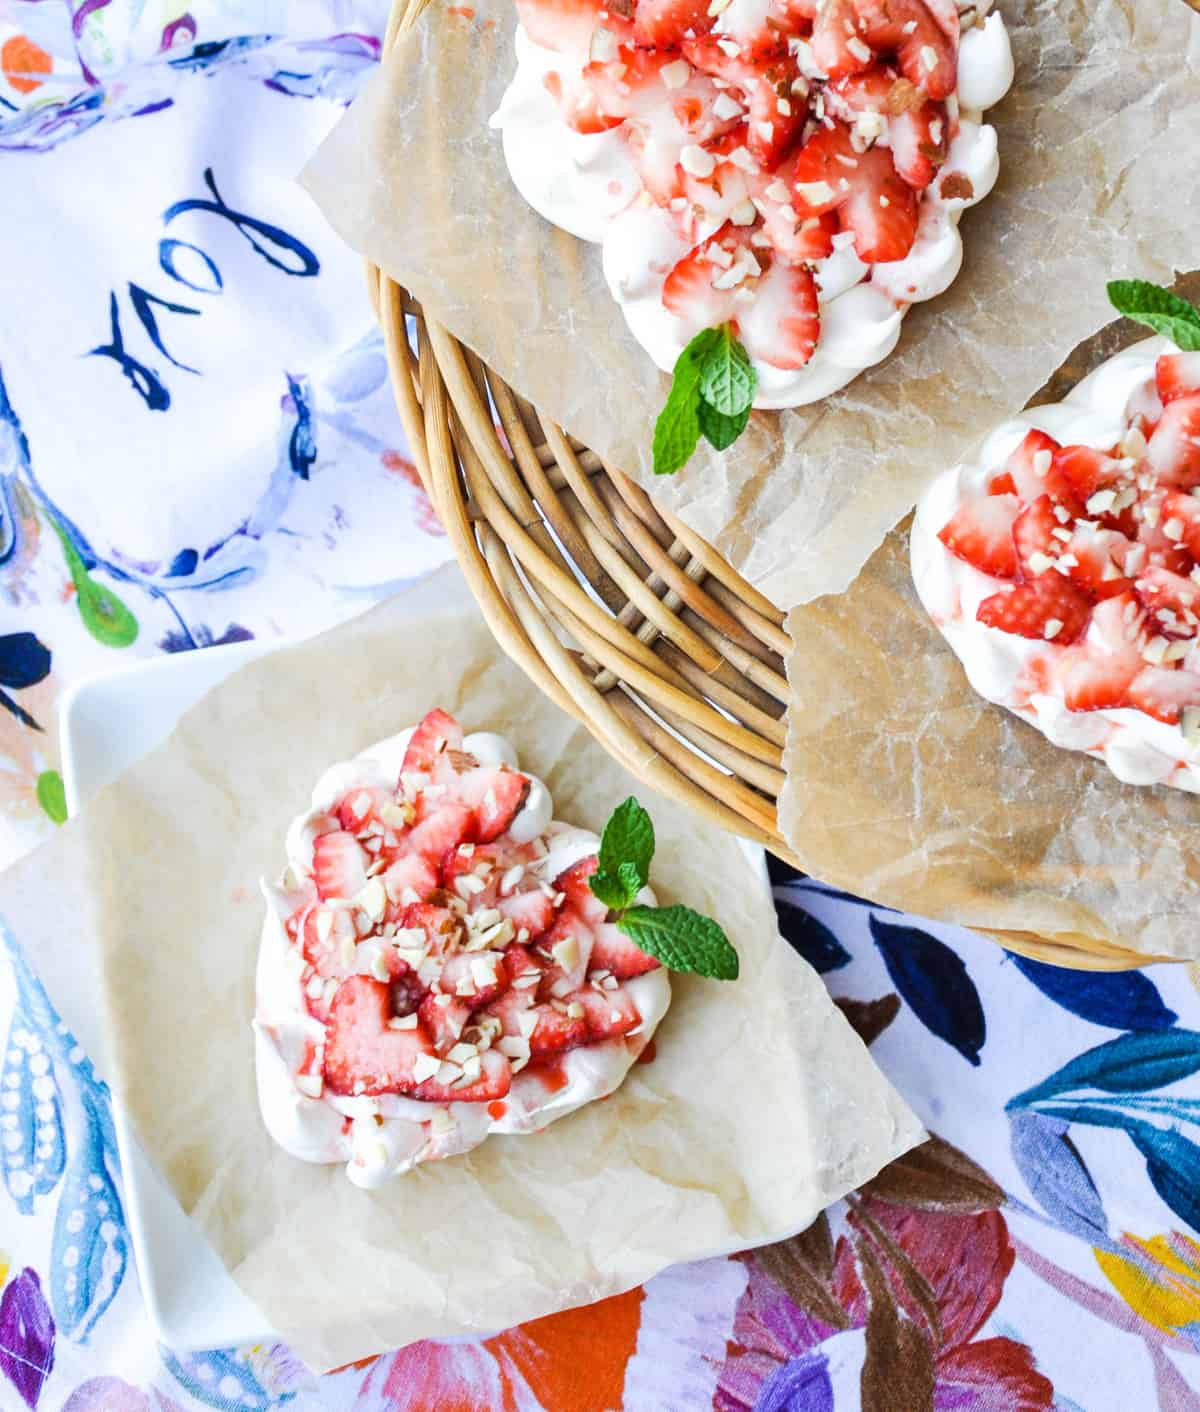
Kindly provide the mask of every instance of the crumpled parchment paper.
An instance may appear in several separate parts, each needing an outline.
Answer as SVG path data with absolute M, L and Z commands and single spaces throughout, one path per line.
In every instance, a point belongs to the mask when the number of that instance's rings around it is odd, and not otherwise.
M 1166 282 L 1195 263 L 1195 214 L 1200 205 L 1200 18 L 1179 0 L 998 0 L 1013 40 L 1017 72 L 1011 95 L 987 116 L 999 132 L 1002 177 L 992 195 L 964 216 L 965 268 L 947 295 L 911 311 L 897 352 L 825 402 L 781 414 L 755 412 L 749 429 L 728 454 L 704 449 L 675 477 L 654 479 L 650 467 L 651 430 L 669 384 L 632 337 L 601 276 L 599 251 L 552 227 L 527 206 L 509 181 L 498 135 L 486 125 L 514 71 L 512 0 L 434 1 L 308 165 L 302 179 L 342 237 L 380 266 L 537 407 L 642 484 L 723 552 L 759 589 L 784 608 L 845 587 L 934 473 L 967 454 L 984 429 L 1024 405 L 1069 348 L 1107 321 L 1103 282 L 1118 275 Z
M 238 1283 L 306 1362 L 324 1369 L 425 1336 L 486 1332 L 628 1289 L 672 1263 L 776 1240 L 806 1227 L 823 1208 L 922 1139 L 921 1127 L 878 1070 L 814 974 L 779 938 L 770 899 L 737 841 L 636 785 L 581 728 L 535 691 L 496 646 L 457 570 L 450 567 L 349 625 L 246 666 L 191 710 L 171 738 L 102 792 L 49 843 L 0 880 L 0 915 L 45 977 L 66 1018 L 92 1047 L 146 1150 Z M 656 890 L 718 917 L 741 954 L 742 979 L 726 984 L 679 976 L 652 1062 L 638 1065 L 617 1094 L 526 1138 L 493 1138 L 473 1153 L 421 1169 L 373 1193 L 354 1188 L 340 1166 L 311 1166 L 289 1156 L 269 1139 L 258 1112 L 250 1022 L 262 905 L 256 881 L 283 871 L 285 830 L 323 769 L 416 720 L 436 703 L 457 714 L 467 729 L 496 728 L 512 738 L 525 765 L 548 781 L 559 817 L 600 828 L 618 800 L 636 790 L 653 815 L 659 841 L 653 869 Z

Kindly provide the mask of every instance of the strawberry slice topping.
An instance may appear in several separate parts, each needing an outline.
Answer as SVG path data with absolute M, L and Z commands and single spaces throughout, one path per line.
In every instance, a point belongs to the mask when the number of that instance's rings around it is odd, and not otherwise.
M 1151 566 L 1134 582 L 1133 589 L 1138 599 L 1155 620 L 1156 630 L 1164 636 L 1188 640 L 1195 636 L 1200 622 L 1200 583 L 1159 566 Z
M 1169 724 L 1179 724 L 1184 708 L 1200 704 L 1200 676 L 1190 671 L 1152 666 L 1147 666 L 1140 670 L 1128 688 L 1126 704 L 1140 710 L 1160 721 Z
M 585 1020 L 582 1006 L 559 1002 L 535 1006 L 533 1013 L 538 1017 L 536 1025 L 529 1037 L 530 1051 L 535 1056 L 542 1056 L 562 1052 L 587 1043 L 591 1033 Z
M 855 251 L 864 263 L 890 262 L 907 257 L 915 241 L 918 220 L 917 201 L 913 190 L 897 173 L 888 149 L 878 146 L 860 152 L 847 125 L 835 120 L 831 126 L 820 126 L 800 150 L 795 162 L 793 183 L 797 212 L 814 215 L 837 211 L 840 230 L 853 232 Z
M 318 893 L 322 900 L 333 898 L 349 899 L 354 897 L 366 886 L 368 857 L 352 833 L 340 830 L 318 836 L 313 845 L 313 874 Z
M 601 27 L 622 39 L 628 38 L 632 29 L 620 3 L 615 7 L 604 4 L 599 0 L 516 0 L 519 20 L 533 42 L 546 49 L 575 56 L 587 56 L 591 51 L 596 30 Z
M 333 1000 L 326 1029 L 324 1060 L 324 1082 L 333 1093 L 344 1095 L 376 1095 L 384 1093 L 409 1093 L 416 1087 L 414 1068 L 418 1055 L 430 1053 L 429 1041 L 418 1028 L 395 1029 L 388 1026 L 392 1017 L 388 985 L 364 976 L 352 976 L 341 983 Z
M 994 595 L 982 601 L 977 611 L 977 621 L 1015 635 L 1070 644 L 1086 630 L 1092 601 L 1073 583 L 1052 572 Z
M 524 805 L 530 791 L 530 779 L 502 764 L 497 768 L 482 767 L 468 771 L 459 782 L 459 798 L 474 814 L 474 831 L 470 836 L 482 843 L 490 843 L 508 830 L 513 820 Z
M 1146 456 L 1147 465 L 1161 484 L 1188 489 L 1200 485 L 1200 392 L 1177 397 L 1167 404 L 1150 438 Z
M 1173 542 L 1181 543 L 1193 559 L 1200 561 L 1200 500 L 1189 494 L 1174 490 L 1167 490 L 1162 496 L 1160 504 L 1160 523 L 1172 530 Z M 1176 521 L 1179 527 L 1176 533 Z
M 487 1050 L 478 1055 L 479 1077 L 470 1082 L 463 1082 L 470 1071 L 463 1069 L 460 1077 L 443 1082 L 438 1075 L 426 1080 L 415 1087 L 414 1098 L 437 1104 L 457 1102 L 478 1103 L 491 1102 L 504 1097 L 511 1089 L 512 1069 L 506 1058 L 495 1051 Z
M 729 54 L 729 41 L 709 35 L 683 41 L 683 54 L 696 68 L 723 81 L 729 86 L 723 90 L 744 108 L 748 119 L 746 143 L 751 154 L 765 170 L 772 171 L 798 141 L 807 117 L 807 104 L 799 98 L 793 103 L 792 83 L 799 77 L 799 70 L 785 43 L 779 38 L 763 52 L 747 53 L 743 48 Z
M 1156 388 L 1161 402 L 1166 405 L 1182 397 L 1200 393 L 1200 352 L 1189 351 L 1180 353 L 1160 355 L 1156 364 Z
M 1020 503 L 1016 495 L 1000 493 L 963 503 L 937 536 L 951 553 L 983 572 L 999 578 L 1014 579 L 1018 577 L 1018 553 L 1014 538 L 1014 523 L 1018 517 Z
M 588 1035 L 593 1041 L 618 1037 L 627 1034 L 641 1023 L 640 1016 L 627 990 L 620 988 L 597 990 L 590 988 L 581 990 L 569 997 L 567 1003 L 575 1002 L 583 1008 Z
M 708 0 L 636 0 L 633 23 L 634 36 L 637 43 L 647 48 L 664 49 L 679 48 L 691 36 L 705 33 L 712 27 L 713 21 Z
M 591 968 L 596 971 L 606 970 L 619 979 L 626 979 L 641 975 L 660 967 L 657 959 L 640 950 L 631 939 L 613 923 L 603 923 L 595 929 L 591 957 Z
M 407 747 L 402 766 L 402 773 L 411 772 L 432 773 L 438 758 L 446 749 L 463 750 L 463 731 L 458 722 L 447 713 L 439 708 L 428 713 L 415 729 Z

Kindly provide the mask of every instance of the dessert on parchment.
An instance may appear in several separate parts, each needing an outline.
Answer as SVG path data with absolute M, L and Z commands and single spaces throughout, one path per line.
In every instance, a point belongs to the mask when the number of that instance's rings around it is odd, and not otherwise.
M 959 214 L 989 194 L 998 172 L 996 133 L 982 118 L 1012 84 L 1013 62 L 1003 19 L 985 3 L 960 5 L 953 0 L 524 0 L 518 0 L 517 73 L 494 118 L 513 180 L 527 201 L 551 222 L 587 241 L 602 243 L 605 277 L 634 335 L 661 369 L 670 371 L 696 334 L 727 327 L 746 354 L 754 407 L 779 408 L 814 402 L 841 387 L 893 350 L 908 306 L 944 292 L 962 264 Z M 734 404 L 717 397 L 711 405 L 724 416 Z
M 918 506 L 911 537 L 912 568 L 918 595 L 981 695 L 1027 719 L 1055 743 L 1102 759 L 1120 780 L 1137 785 L 1165 784 L 1200 792 L 1200 312 L 1166 292 L 1131 280 L 1109 286 L 1118 309 L 1167 333 L 1127 348 L 1091 373 L 1059 404 L 1037 407 L 994 430 L 973 463 L 952 467 L 933 483 Z
M 495 1133 L 528 1133 L 617 1088 L 650 1041 L 671 1000 L 667 965 L 725 978 L 736 976 L 736 956 L 716 924 L 681 907 L 659 908 L 647 880 L 654 833 L 648 816 L 632 798 L 613 812 L 603 836 L 553 820 L 551 795 L 539 779 L 520 770 L 512 746 L 496 733 L 469 734 L 446 712 L 434 709 L 420 724 L 325 772 L 313 792 L 312 808 L 293 821 L 287 836 L 288 871 L 281 886 L 263 884 L 267 903 L 257 975 L 256 1046 L 260 1107 L 271 1136 L 298 1159 L 344 1163 L 355 1184 L 371 1187 L 426 1160 L 463 1153 Z

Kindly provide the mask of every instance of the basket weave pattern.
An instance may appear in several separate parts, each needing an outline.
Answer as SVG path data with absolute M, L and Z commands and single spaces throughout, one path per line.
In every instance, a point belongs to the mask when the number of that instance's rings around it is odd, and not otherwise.
M 639 486 L 538 412 L 374 265 L 368 265 L 368 285 L 383 329 L 394 395 L 419 474 L 497 642 L 544 693 L 581 722 L 637 779 L 692 808 L 706 820 L 759 842 L 783 860 L 799 864 L 777 831 L 787 695 L 784 615 L 686 525 L 654 505 Z M 1145 958 L 1118 949 L 1053 945 L 1025 935 L 1003 938 L 1006 945 L 1047 961 L 1090 969 L 1117 969 L 1144 964 Z M 413 24 L 428 0 L 395 0 L 384 48 Z

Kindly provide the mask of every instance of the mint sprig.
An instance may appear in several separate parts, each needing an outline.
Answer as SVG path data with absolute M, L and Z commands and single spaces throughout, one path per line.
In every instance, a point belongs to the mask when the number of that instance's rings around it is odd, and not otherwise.
M 659 475 L 674 474 L 691 457 L 702 435 L 718 450 L 728 449 L 746 427 L 758 377 L 746 352 L 728 325 L 700 331 L 682 351 L 674 366 L 671 390 L 656 423 L 653 441 L 654 472 Z
M 593 894 L 617 915 L 615 924 L 644 952 L 658 959 L 667 969 L 694 973 L 714 979 L 736 979 L 740 970 L 737 954 L 719 924 L 685 906 L 654 907 L 633 904 L 638 894 L 647 884 L 656 842 L 651 818 L 636 798 L 631 796 L 616 808 L 605 825 L 595 871 L 588 880 Z
M 1148 281 L 1136 280 L 1120 280 L 1107 283 L 1108 298 L 1119 313 L 1169 338 L 1183 351 L 1200 351 L 1200 310 L 1170 291 Z

